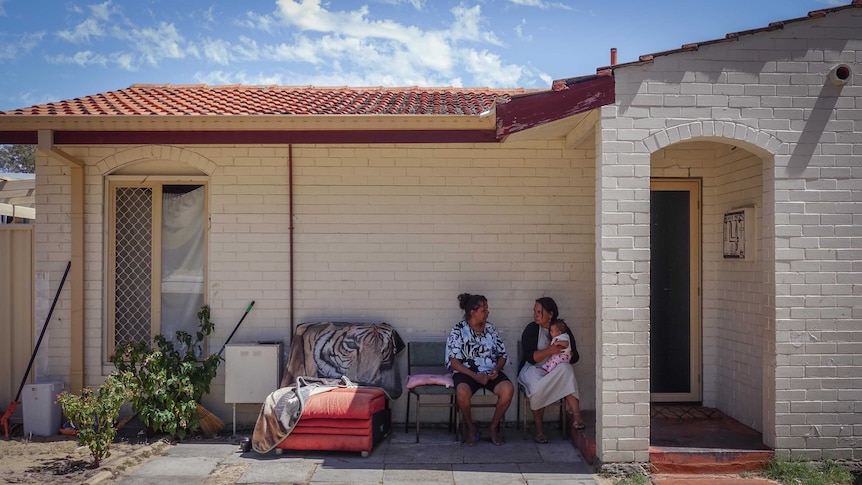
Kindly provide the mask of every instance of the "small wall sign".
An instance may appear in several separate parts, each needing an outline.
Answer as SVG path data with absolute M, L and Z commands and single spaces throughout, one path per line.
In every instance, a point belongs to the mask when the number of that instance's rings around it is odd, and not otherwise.
M 724 214 L 723 228 L 723 257 L 727 259 L 746 259 L 751 257 L 748 253 L 754 250 L 752 237 L 755 226 L 753 208 L 743 208 L 730 211 Z

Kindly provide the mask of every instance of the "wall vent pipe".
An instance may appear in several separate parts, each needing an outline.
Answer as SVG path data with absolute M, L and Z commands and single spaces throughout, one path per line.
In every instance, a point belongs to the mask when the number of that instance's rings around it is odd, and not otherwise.
M 838 64 L 831 69 L 828 75 L 828 78 L 831 83 L 838 86 L 843 86 L 849 84 L 852 74 L 852 70 L 850 66 L 846 64 Z

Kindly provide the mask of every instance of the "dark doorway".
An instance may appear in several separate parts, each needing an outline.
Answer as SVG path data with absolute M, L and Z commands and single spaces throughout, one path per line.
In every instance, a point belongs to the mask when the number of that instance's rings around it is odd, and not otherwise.
M 692 401 L 700 399 L 699 267 L 700 251 L 699 182 L 695 180 L 654 180 L 651 195 L 650 237 L 651 244 L 650 303 L 650 390 L 653 401 Z

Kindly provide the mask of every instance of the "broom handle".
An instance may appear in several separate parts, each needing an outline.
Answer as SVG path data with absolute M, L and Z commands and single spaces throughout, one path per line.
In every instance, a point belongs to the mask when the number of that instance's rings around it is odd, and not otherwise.
M 241 318 L 223 345 L 221 349 L 218 354 L 220 358 L 224 351 L 226 346 L 230 341 L 238 329 L 241 324 L 248 314 L 254 305 L 256 301 L 251 301 Z
M 15 400 L 15 403 L 19 401 L 28 376 L 32 368 L 35 358 L 56 305 L 71 267 L 71 260 L 67 264 L 66 268 L 56 293 L 37 342 L 28 364 L 27 369 L 18 390 Z

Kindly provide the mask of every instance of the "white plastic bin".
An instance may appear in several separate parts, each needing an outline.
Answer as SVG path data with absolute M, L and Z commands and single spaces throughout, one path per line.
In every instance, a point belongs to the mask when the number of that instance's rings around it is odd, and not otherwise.
M 61 407 L 56 401 L 57 395 L 63 391 L 63 382 L 47 382 L 46 383 L 26 384 L 23 389 L 21 399 L 23 408 L 24 430 L 24 435 L 46 436 L 58 435 L 61 424 Z

